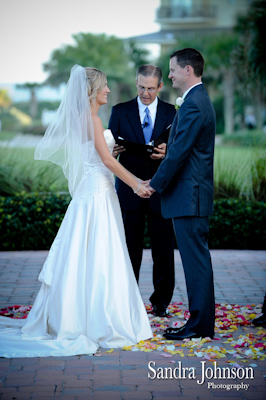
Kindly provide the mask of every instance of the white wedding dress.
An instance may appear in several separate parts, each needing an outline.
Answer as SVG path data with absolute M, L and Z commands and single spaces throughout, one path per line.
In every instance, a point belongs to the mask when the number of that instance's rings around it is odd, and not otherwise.
M 0 356 L 9 358 L 20 357 L 33 357 L 64 356 L 95 353 L 99 347 L 106 348 L 122 348 L 153 337 L 149 321 L 133 271 L 127 249 L 121 213 L 118 198 L 115 190 L 113 174 L 105 167 L 91 142 L 86 142 L 82 148 L 85 174 L 69 206 L 39 277 L 42 285 L 31 310 L 26 320 L 14 320 L 0 316 Z M 112 151 L 115 141 L 110 130 L 105 130 L 104 134 L 109 150 Z

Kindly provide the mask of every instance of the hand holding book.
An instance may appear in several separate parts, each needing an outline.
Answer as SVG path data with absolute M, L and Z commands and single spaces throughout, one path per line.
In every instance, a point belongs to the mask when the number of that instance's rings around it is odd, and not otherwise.
M 154 140 L 147 144 L 129 141 L 120 136 L 116 137 L 116 144 L 114 150 L 114 154 L 115 156 L 119 154 L 123 151 L 127 151 L 127 153 L 140 156 L 150 157 L 153 159 L 160 159 L 165 156 L 166 148 L 166 142 L 167 142 L 171 125 L 169 125 L 165 131 L 163 131 L 161 135 Z

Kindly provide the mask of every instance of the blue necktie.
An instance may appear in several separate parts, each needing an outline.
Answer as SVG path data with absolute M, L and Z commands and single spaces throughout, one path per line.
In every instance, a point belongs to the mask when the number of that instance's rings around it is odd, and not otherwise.
M 147 107 L 146 106 L 145 112 L 146 114 L 144 118 L 142 128 L 143 126 L 143 132 L 146 145 L 147 144 L 150 142 L 152 135 L 153 129 L 151 117 L 149 112 L 149 108 Z

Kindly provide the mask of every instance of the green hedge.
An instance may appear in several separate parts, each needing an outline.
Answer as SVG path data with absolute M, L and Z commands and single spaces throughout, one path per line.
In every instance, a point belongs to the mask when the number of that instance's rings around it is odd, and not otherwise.
M 0 197 L 0 250 L 40 250 L 49 249 L 58 230 L 70 200 L 69 194 L 46 194 L 42 195 L 38 193 L 34 194 L 26 194 L 9 197 Z
M 210 248 L 222 249 L 247 249 L 266 250 L 266 202 L 256 202 L 233 199 L 221 199 L 214 201 L 214 213 L 210 218 L 210 227 L 209 242 Z
M 69 194 L 37 194 L 26 194 L 10 197 L 0 197 L 0 250 L 38 250 L 49 249 L 60 225 L 70 200 Z M 214 213 L 210 218 L 210 225 L 209 246 L 213 249 L 266 249 L 266 203 L 262 202 L 255 202 L 240 200 L 233 200 L 222 199 L 214 201 Z M 147 248 L 151 245 L 146 227 L 144 247 Z

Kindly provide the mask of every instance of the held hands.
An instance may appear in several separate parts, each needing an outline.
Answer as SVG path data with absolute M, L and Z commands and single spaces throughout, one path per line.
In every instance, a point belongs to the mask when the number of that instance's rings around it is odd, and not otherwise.
M 144 182 L 146 186 L 146 187 L 151 193 L 151 195 L 157 191 L 151 187 L 150 184 L 151 179 L 149 180 L 148 180 Z
M 162 143 L 157 146 L 159 147 L 154 147 L 154 151 L 155 149 L 156 153 L 154 153 L 150 156 L 153 160 L 157 160 L 162 158 L 165 157 L 166 151 L 166 145 L 167 147 L 166 143 Z
M 133 189 L 134 193 L 138 195 L 139 197 L 146 198 L 150 198 L 151 196 L 155 191 L 149 184 L 150 182 L 150 180 L 146 181 L 138 180 L 138 188 L 134 189 L 136 190 Z
M 140 197 L 145 198 L 149 198 L 151 195 L 151 193 L 147 188 L 143 180 L 138 179 L 138 181 L 136 182 L 138 185 L 139 186 L 135 189 L 133 188 L 134 193 L 138 195 Z

